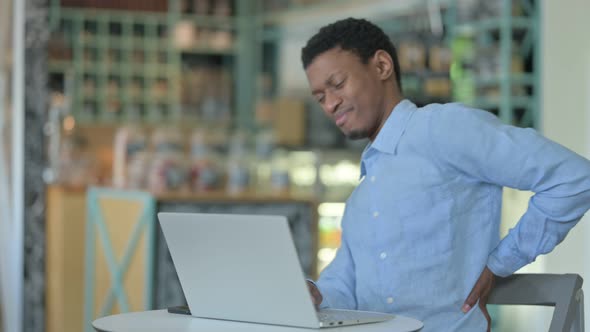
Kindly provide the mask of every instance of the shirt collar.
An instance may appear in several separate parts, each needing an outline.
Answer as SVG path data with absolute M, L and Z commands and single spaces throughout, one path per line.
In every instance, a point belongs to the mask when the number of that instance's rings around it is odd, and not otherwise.
M 395 106 L 378 134 L 374 141 L 369 143 L 365 148 L 362 154 L 361 161 L 361 178 L 366 175 L 366 169 L 365 160 L 371 153 L 369 152 L 373 149 L 390 154 L 394 154 L 399 141 L 413 112 L 418 107 L 410 101 L 406 99 L 404 99 Z
M 405 129 L 407 123 L 413 110 L 416 110 L 416 105 L 406 99 L 404 99 L 396 105 L 379 132 L 377 136 L 370 146 L 382 152 L 394 154 L 397 144 Z

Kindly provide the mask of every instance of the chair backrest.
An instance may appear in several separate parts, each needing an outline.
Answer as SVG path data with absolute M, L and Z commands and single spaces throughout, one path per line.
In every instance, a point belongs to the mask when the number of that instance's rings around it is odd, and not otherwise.
M 495 287 L 491 294 L 488 302 L 489 304 L 522 305 L 554 306 L 555 308 L 551 322 L 549 332 L 584 332 L 584 319 L 583 294 L 582 289 L 583 279 L 578 274 L 516 274 L 509 277 L 498 279 Z

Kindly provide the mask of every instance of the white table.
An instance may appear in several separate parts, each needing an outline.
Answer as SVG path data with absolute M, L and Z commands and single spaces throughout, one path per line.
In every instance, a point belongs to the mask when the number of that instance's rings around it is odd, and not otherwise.
M 196 331 L 219 332 L 235 331 L 244 332 L 307 332 L 314 331 L 314 329 L 299 328 L 278 326 L 208 319 L 203 319 L 185 315 L 168 313 L 167 310 L 156 310 L 152 311 L 148 311 L 118 314 L 97 319 L 92 324 L 97 331 L 102 332 L 153 331 L 161 331 L 188 332 Z M 407 332 L 416 331 L 422 328 L 423 324 L 418 320 L 402 316 L 397 316 L 393 319 L 386 322 L 366 324 L 354 326 L 338 327 L 323 329 L 327 332 L 379 332 L 383 331 L 392 332 Z

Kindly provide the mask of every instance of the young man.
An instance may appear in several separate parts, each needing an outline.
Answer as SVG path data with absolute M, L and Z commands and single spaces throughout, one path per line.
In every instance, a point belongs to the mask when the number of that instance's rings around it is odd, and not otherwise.
M 302 61 L 313 96 L 344 134 L 350 139 L 369 138 L 370 142 L 361 156 L 361 182 L 348 199 L 342 223 L 342 243 L 334 260 L 322 273 L 316 284 L 310 283 L 310 291 L 316 304 L 325 307 L 380 311 L 415 317 L 426 323 L 423 331 L 482 331 L 489 329 L 490 319 L 485 305 L 496 276 L 508 276 L 540 255 L 550 252 L 560 242 L 590 207 L 590 161 L 528 129 L 523 129 L 503 124 L 491 113 L 456 104 L 433 104 L 419 109 L 402 95 L 399 66 L 395 48 L 383 31 L 368 21 L 349 18 L 323 27 L 302 49 Z M 524 215 L 505 238 L 499 239 L 502 186 L 535 192 Z

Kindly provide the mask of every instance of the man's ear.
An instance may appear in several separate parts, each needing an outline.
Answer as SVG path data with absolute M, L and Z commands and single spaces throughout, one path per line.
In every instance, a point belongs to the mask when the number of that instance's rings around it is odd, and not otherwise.
M 393 61 L 390 55 L 386 51 L 382 50 L 377 50 L 374 55 L 372 60 L 373 60 L 375 67 L 377 71 L 377 74 L 381 80 L 385 80 L 389 79 L 393 75 L 395 75 L 394 70 Z

